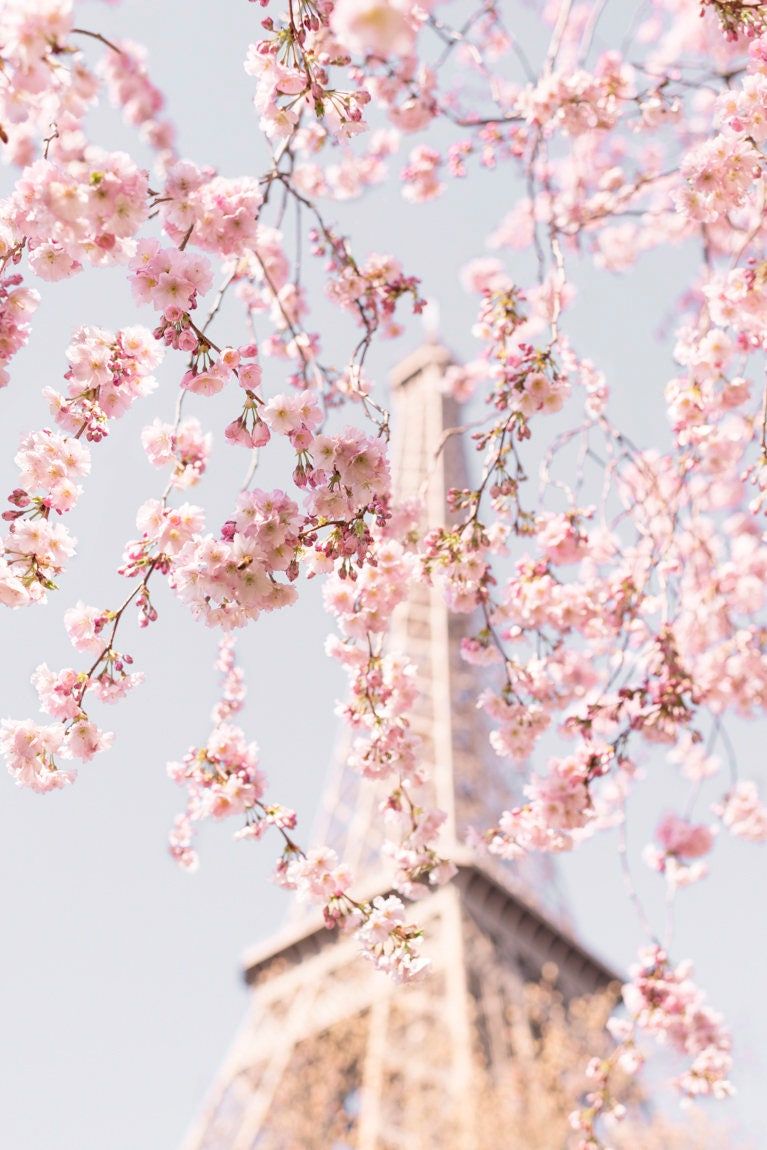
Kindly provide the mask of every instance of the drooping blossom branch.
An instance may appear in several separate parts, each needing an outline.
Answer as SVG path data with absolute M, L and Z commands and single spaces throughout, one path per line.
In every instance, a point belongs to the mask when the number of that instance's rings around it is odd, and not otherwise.
M 365 957 L 397 980 L 411 979 L 427 968 L 429 962 L 420 953 L 424 932 L 407 921 L 404 902 L 392 893 L 360 901 L 350 893 L 352 878 L 347 867 L 340 865 L 334 851 L 323 847 L 305 851 L 292 836 L 297 823 L 296 812 L 266 799 L 266 778 L 259 769 L 258 749 L 231 720 L 243 708 L 245 696 L 244 677 L 235 660 L 234 640 L 228 636 L 220 641 L 216 668 L 222 673 L 222 695 L 212 711 L 213 728 L 204 745 L 191 747 L 182 761 L 167 765 L 171 779 L 187 789 L 187 807 L 176 819 L 170 837 L 171 854 L 184 869 L 194 870 L 199 862 L 193 844 L 194 826 L 208 817 L 218 820 L 232 816 L 240 817 L 245 824 L 233 836 L 239 840 L 258 841 L 272 828 L 279 834 L 283 844 L 275 875 L 276 882 L 321 907 L 326 926 L 353 932 Z

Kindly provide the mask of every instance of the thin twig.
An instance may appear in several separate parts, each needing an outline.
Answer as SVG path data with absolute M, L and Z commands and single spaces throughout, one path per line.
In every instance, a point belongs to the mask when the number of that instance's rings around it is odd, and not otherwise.
M 118 54 L 123 54 L 123 50 L 100 33 L 77 27 L 71 30 L 73 34 L 79 34 L 97 40 Z

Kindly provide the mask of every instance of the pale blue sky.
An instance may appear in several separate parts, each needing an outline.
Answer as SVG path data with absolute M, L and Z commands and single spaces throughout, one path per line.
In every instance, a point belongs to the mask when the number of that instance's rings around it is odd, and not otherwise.
M 275 847 L 231 843 L 229 827 L 206 828 L 201 842 L 202 868 L 193 878 L 178 871 L 166 855 L 166 832 L 184 796 L 166 779 L 164 763 L 204 736 L 215 691 L 214 634 L 195 625 L 171 594 L 159 595 L 160 624 L 131 638 L 130 646 L 148 681 L 132 698 L 104 716 L 117 733 L 115 750 L 84 768 L 75 788 L 45 798 L 0 782 L 0 856 L 5 944 L 0 949 L 0 1005 L 5 1047 L 0 1085 L 0 1141 L 16 1150 L 165 1150 L 179 1143 L 244 1012 L 245 996 L 238 979 L 239 959 L 245 947 L 277 928 L 287 897 L 268 882 Z M 200 0 L 125 0 L 119 8 L 83 2 L 78 21 L 112 36 L 133 35 L 149 44 L 153 74 L 169 95 L 183 153 L 232 175 L 259 173 L 263 156 L 251 103 L 252 83 L 240 67 L 248 42 L 257 38 L 262 9 L 239 0 L 217 6 Z M 158 474 L 145 464 L 137 435 L 148 414 L 168 417 L 173 407 L 177 365 L 172 358 L 161 373 L 162 389 L 147 405 L 135 408 L 94 455 L 94 471 L 73 521 L 81 552 L 47 608 L 3 615 L 2 714 L 25 718 L 36 710 L 28 675 L 41 660 L 58 667 L 72 660 L 60 616 L 75 599 L 114 605 L 125 591 L 115 571 L 138 502 L 158 491 Z M 244 636 L 240 646 L 251 692 L 244 722 L 259 743 L 276 798 L 297 808 L 308 825 L 315 810 L 337 729 L 332 704 L 343 691 L 342 674 L 322 653 L 330 622 L 320 609 L 319 588 L 310 584 L 291 613 L 265 617 Z M 767 1132 L 763 1117 L 765 1008 L 761 974 L 765 949 L 763 856 L 754 847 L 719 843 L 712 879 L 680 897 L 676 953 L 694 955 L 713 1004 L 726 1012 L 736 1036 L 738 1098 L 719 1112 L 737 1118 L 756 1140 Z M 423 277 L 426 294 L 439 298 L 443 327 L 456 354 L 471 356 L 472 307 L 457 284 L 457 271 L 468 258 L 481 253 L 485 234 L 518 194 L 508 168 L 472 184 L 458 185 L 441 201 L 420 209 L 401 204 L 395 185 L 363 202 L 328 209 L 366 250 L 408 250 L 410 270 Z M 648 257 L 629 282 L 590 273 L 567 325 L 579 348 L 597 361 L 613 384 L 616 417 L 643 444 L 666 441 L 661 392 L 672 365 L 654 336 L 663 305 L 684 282 L 686 256 Z M 13 483 L 12 455 L 20 431 L 47 421 L 40 388 L 60 381 L 69 334 L 81 322 L 112 326 L 153 320 L 134 307 L 120 270 L 46 288 L 30 348 L 19 357 L 3 406 L 0 484 L 8 491 Z M 568 901 L 585 942 L 622 969 L 632 959 L 640 934 L 622 888 L 613 842 L 591 844 L 563 866 Z M 247 461 L 219 443 L 208 476 L 195 495 L 223 520 Z M 400 343 L 387 345 L 370 361 L 379 378 L 421 338 L 417 326 Z M 763 766 L 755 727 L 737 731 L 746 774 Z M 640 844 L 657 808 L 649 798 L 638 801 L 629 831 Z M 122 146 L 131 137 L 100 114 L 93 127 L 108 147 Z M 221 431 L 227 406 L 217 400 L 190 407 Z M 319 313 L 330 353 L 344 335 L 329 307 Z M 662 907 L 661 880 L 636 868 L 652 908 Z M 649 765 L 654 802 L 669 782 L 669 768 L 660 760 Z M 225 310 L 217 330 L 236 343 L 241 314 Z

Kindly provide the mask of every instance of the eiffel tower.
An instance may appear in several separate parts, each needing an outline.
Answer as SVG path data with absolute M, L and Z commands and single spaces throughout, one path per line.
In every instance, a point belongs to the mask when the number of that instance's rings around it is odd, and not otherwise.
M 465 830 L 493 825 L 510 798 L 476 706 L 476 671 L 460 658 L 460 639 L 471 632 L 471 618 L 449 614 L 438 591 L 418 581 L 392 618 L 390 643 L 407 654 L 418 666 L 418 704 L 410 718 L 432 773 L 436 804 L 448 814 L 440 850 L 459 865 L 452 883 L 428 893 L 415 907 L 433 965 L 427 978 L 399 987 L 359 957 L 354 939 L 327 930 L 315 916 L 294 920 L 286 931 L 246 956 L 244 975 L 252 1000 L 243 1026 L 183 1150 L 490 1150 L 500 1143 L 481 1138 L 482 1083 L 501 1075 L 510 1060 L 522 1057 L 509 1018 L 524 985 L 554 976 L 565 999 L 604 989 L 616 976 L 575 939 L 552 904 L 553 874 L 545 866 L 526 870 L 492 862 L 464 847 Z M 452 357 L 442 346 L 430 342 L 402 362 L 392 377 L 394 488 L 398 500 L 419 500 L 428 527 L 446 525 L 448 488 L 469 486 L 461 436 L 453 433 L 461 422 L 460 408 L 439 386 Z M 377 787 L 349 769 L 339 753 L 316 839 L 331 846 L 362 880 L 361 894 L 368 898 L 391 889 L 381 862 Z

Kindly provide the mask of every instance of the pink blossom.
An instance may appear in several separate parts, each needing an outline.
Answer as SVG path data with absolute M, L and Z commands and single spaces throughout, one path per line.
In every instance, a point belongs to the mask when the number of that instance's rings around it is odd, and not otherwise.
M 725 826 L 732 834 L 753 842 L 767 842 L 767 806 L 761 802 L 755 783 L 748 781 L 740 781 L 733 789 L 726 798 L 724 803 L 714 808 Z
M 67 733 L 66 746 L 72 756 L 83 761 L 89 761 L 97 754 L 110 748 L 114 737 L 110 732 L 101 731 L 94 723 L 85 720 L 81 720 L 74 723 Z
M 672 813 L 665 816 L 657 826 L 655 834 L 656 839 L 668 854 L 690 859 L 698 858 L 708 853 L 713 845 L 713 836 L 711 830 L 702 824 L 694 825 Z
M 391 53 L 406 54 L 413 46 L 416 30 L 413 10 L 415 6 L 408 0 L 398 0 L 392 3 L 386 3 L 381 0 L 337 0 L 332 15 L 332 28 L 341 43 L 353 51 L 376 54 L 386 57 Z
M 64 615 L 64 621 L 68 636 L 75 650 L 87 653 L 99 653 L 105 647 L 105 640 L 102 636 L 102 625 L 106 618 L 105 613 L 97 608 L 78 601 L 75 607 L 68 609 Z
M 45 726 L 28 721 L 6 720 L 0 722 L 0 752 L 5 756 L 9 771 L 17 784 L 41 793 L 61 788 L 74 780 L 75 771 L 59 769 L 54 757 L 57 753 L 66 754 L 64 746 L 65 730 L 61 723 Z
M 141 441 L 150 462 L 154 467 L 174 466 L 171 481 L 173 487 L 183 489 L 193 486 L 199 481 L 206 469 L 212 442 L 212 434 L 203 432 L 202 425 L 195 417 L 186 417 L 174 425 L 155 419 L 152 424 L 144 428 L 141 434 Z
M 728 1077 L 732 1061 L 730 1053 L 730 1039 L 720 1017 L 706 1005 L 703 994 L 691 980 L 689 963 L 670 968 L 665 952 L 657 946 L 641 951 L 640 961 L 631 971 L 632 981 L 623 987 L 623 997 L 630 1017 L 640 1029 L 652 1034 L 661 1042 L 666 1041 L 689 1059 L 689 1066 L 676 1081 L 681 1092 L 692 1097 L 707 1095 L 726 1097 L 732 1090 Z

